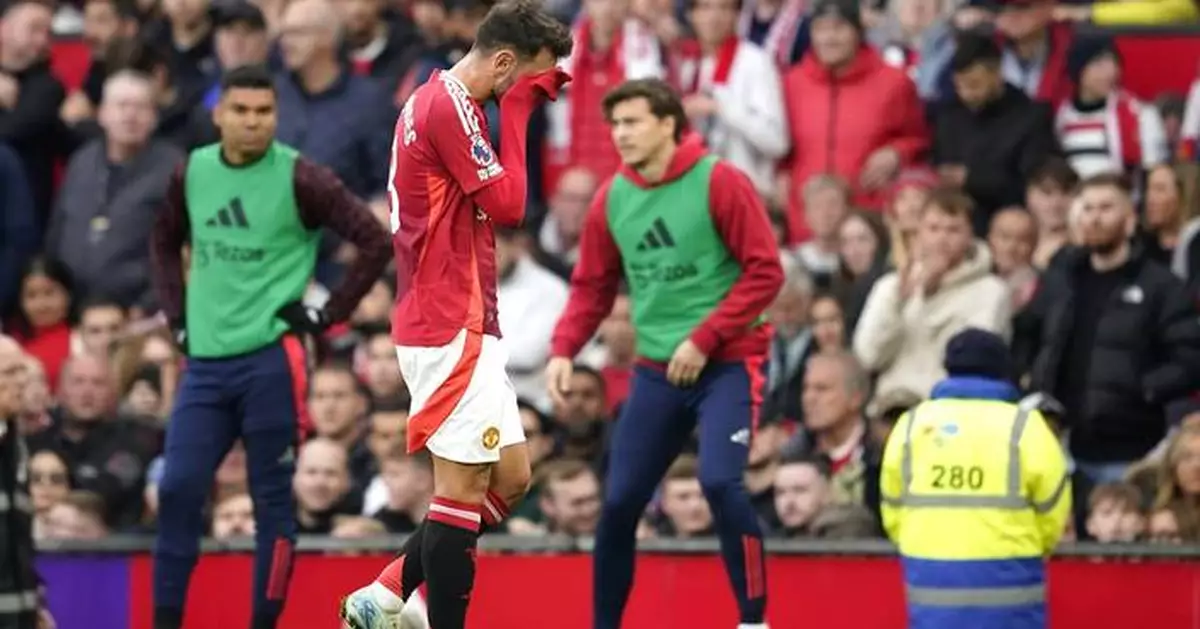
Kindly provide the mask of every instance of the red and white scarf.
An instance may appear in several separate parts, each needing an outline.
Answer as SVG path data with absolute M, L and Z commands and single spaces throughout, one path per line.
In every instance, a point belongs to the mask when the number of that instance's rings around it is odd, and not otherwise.
M 626 21 L 612 43 L 617 54 L 610 71 L 621 75 L 613 78 L 621 80 L 665 76 L 665 66 L 660 45 L 653 31 L 638 20 L 630 18 Z M 570 84 L 568 84 L 565 97 L 551 103 L 547 110 L 548 126 L 548 143 L 551 149 L 564 150 L 569 146 L 574 126 L 569 104 Z M 583 66 L 591 56 L 584 53 L 591 51 L 592 40 L 590 19 L 582 16 L 573 26 L 573 37 L 574 43 L 572 55 L 560 62 L 560 66 L 578 80 L 582 79 L 580 74 L 594 70 Z
M 679 44 L 674 55 L 672 73 L 680 93 L 686 95 L 710 91 L 712 87 L 725 85 L 728 81 L 731 70 L 735 61 L 740 42 L 738 36 L 731 36 L 713 54 L 711 76 L 705 76 L 705 61 L 703 53 L 698 42 L 694 40 L 688 40 Z
M 807 0 L 782 0 L 783 4 L 777 11 L 761 45 L 777 62 L 782 67 L 789 67 L 792 63 L 791 55 L 808 7 Z M 737 28 L 738 35 L 744 39 L 748 39 L 755 20 L 758 0 L 744 0 Z

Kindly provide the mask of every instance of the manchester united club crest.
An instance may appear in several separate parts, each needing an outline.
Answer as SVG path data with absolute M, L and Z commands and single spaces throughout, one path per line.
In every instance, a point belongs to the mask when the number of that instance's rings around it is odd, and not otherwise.
M 485 449 L 489 450 L 493 450 L 498 446 L 500 438 L 499 430 L 494 426 L 486 429 L 483 434 L 481 441 Z

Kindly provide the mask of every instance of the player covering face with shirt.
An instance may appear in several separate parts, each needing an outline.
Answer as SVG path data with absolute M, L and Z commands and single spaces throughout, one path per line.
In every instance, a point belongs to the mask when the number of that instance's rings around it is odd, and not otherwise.
M 558 59 L 571 53 L 570 31 L 529 0 L 498 3 L 481 22 L 473 49 L 449 71 L 434 74 L 405 104 L 396 127 L 389 188 L 398 298 L 392 317 L 392 333 L 403 377 L 413 397 L 407 433 L 409 451 L 428 449 L 434 462 L 434 496 L 427 516 L 396 559 L 372 583 L 344 599 L 340 615 L 351 629 L 389 629 L 400 626 L 399 615 L 409 595 L 424 581 L 430 624 L 439 629 L 463 629 L 474 577 L 474 550 L 480 525 L 498 523 L 528 488 L 530 465 L 514 391 L 504 371 L 507 360 L 500 338 L 496 307 L 497 276 L 493 225 L 516 228 L 523 219 L 526 193 L 525 134 L 532 111 L 547 99 L 554 99 L 569 77 L 554 67 Z M 495 153 L 480 102 L 499 99 L 501 155 Z

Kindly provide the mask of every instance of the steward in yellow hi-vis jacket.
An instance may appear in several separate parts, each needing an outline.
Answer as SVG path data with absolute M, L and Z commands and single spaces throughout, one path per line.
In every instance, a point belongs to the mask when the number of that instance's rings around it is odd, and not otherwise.
M 1054 549 L 1064 529 L 1071 505 L 1069 478 L 1062 448 L 1037 409 L 1017 405 L 1019 394 L 1011 379 L 1015 372 L 1006 344 L 999 336 L 977 329 L 968 329 L 953 337 L 947 345 L 945 364 L 949 377 L 935 386 L 930 398 L 900 419 L 887 442 L 881 473 L 882 515 L 884 527 L 902 556 L 910 629 L 1043 629 L 1046 625 L 1045 559 Z

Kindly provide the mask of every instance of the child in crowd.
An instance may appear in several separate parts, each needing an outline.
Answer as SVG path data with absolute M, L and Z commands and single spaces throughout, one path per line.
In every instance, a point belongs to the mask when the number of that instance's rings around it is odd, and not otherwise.
M 1142 495 L 1135 485 L 1127 483 L 1108 483 L 1097 486 L 1089 495 L 1089 512 L 1086 524 L 1087 533 L 1098 542 L 1107 543 L 1137 541 L 1146 530 L 1147 521 L 1142 508 Z

